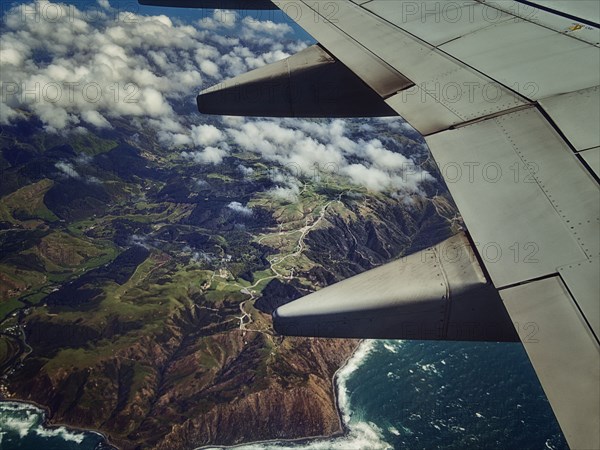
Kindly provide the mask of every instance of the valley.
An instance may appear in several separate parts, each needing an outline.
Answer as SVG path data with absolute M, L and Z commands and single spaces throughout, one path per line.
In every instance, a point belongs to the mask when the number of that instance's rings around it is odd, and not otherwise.
M 0 357 L 2 397 L 35 402 L 50 408 L 50 422 L 99 430 L 121 449 L 179 449 L 211 444 L 229 445 L 256 440 L 326 435 L 341 432 L 331 378 L 358 345 L 357 341 L 286 338 L 274 334 L 269 313 L 285 302 L 448 237 L 459 225 L 454 206 L 440 180 L 426 184 L 422 195 L 407 194 L 402 198 L 369 191 L 335 172 L 297 176 L 303 185 L 294 199 L 277 197 L 272 172 L 286 170 L 256 155 L 236 149 L 219 165 L 197 164 L 162 147 L 152 132 L 133 138 L 125 125 L 103 134 L 61 138 L 14 127 L 3 129 L 0 138 L 2 185 L 0 189 Z M 420 163 L 429 164 L 425 155 L 415 153 L 420 144 L 404 137 L 406 150 Z

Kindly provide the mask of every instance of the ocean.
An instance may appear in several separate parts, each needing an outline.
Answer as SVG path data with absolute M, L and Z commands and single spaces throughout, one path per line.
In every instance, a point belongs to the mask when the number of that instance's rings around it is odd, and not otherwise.
M 45 415 L 44 410 L 29 404 L 17 402 L 0 402 L 0 450 L 105 450 L 112 447 L 107 446 L 102 435 L 88 431 L 71 430 L 64 427 L 47 427 L 43 426 Z
M 273 441 L 236 446 L 235 450 L 326 450 L 429 449 L 569 449 L 553 413 L 521 344 L 401 341 L 365 341 L 336 376 L 337 401 L 347 431 L 344 436 L 296 441 Z M 70 430 L 63 427 L 43 428 L 43 410 L 23 403 L 0 402 L 0 449 L 5 450 L 71 450 L 100 450 L 106 448 L 103 437 L 96 433 Z
M 397 341 L 364 341 L 349 361 L 338 373 L 336 379 L 338 403 L 347 432 L 344 436 L 331 439 L 304 440 L 300 442 L 271 442 L 237 446 L 235 450 L 307 450 L 468 449 L 569 449 L 524 349 L 520 343 L 488 343 Z

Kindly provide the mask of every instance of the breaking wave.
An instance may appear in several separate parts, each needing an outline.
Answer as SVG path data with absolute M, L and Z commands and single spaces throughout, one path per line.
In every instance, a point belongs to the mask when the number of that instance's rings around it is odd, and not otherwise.
M 393 446 L 385 441 L 382 429 L 374 423 L 365 419 L 361 413 L 352 409 L 350 399 L 350 391 L 347 386 L 347 382 L 351 377 L 363 364 L 376 347 L 376 341 L 364 340 L 343 367 L 336 374 L 337 399 L 340 416 L 347 431 L 343 436 L 327 438 L 319 438 L 289 441 L 278 441 L 264 442 L 228 447 L 237 450 L 363 450 L 367 448 L 374 450 L 393 450 Z M 226 447 L 201 447 L 205 449 L 221 449 Z
M 423 448 L 459 450 L 466 448 L 539 448 L 568 449 L 567 445 L 521 344 L 513 344 L 376 340 L 364 341 L 336 376 L 337 399 L 340 416 L 346 432 L 341 436 L 294 440 L 267 441 L 231 447 L 236 450 L 361 450 L 366 449 Z
M 0 448 L 4 449 L 17 448 L 21 449 L 46 448 L 48 444 L 53 444 L 55 449 L 60 442 L 61 448 L 94 449 L 101 448 L 104 442 L 103 436 L 94 432 L 70 430 L 63 426 L 49 427 L 44 427 L 45 411 L 29 403 L 10 402 L 0 402 Z
M 232 448 L 236 450 L 384 450 L 398 448 L 441 448 L 455 450 L 467 448 L 543 448 L 562 450 L 568 447 L 521 344 L 469 343 L 390 341 L 363 341 L 353 355 L 335 376 L 338 409 L 345 431 L 343 435 L 328 437 L 264 441 L 229 447 L 201 447 L 215 449 Z M 40 409 L 23 403 L 7 402 L 0 405 L 0 449 L 7 450 L 67 449 L 96 450 L 102 447 L 100 435 L 60 427 L 48 428 L 43 426 L 44 412 Z M 44 444 L 51 441 L 60 443 L 51 447 Z

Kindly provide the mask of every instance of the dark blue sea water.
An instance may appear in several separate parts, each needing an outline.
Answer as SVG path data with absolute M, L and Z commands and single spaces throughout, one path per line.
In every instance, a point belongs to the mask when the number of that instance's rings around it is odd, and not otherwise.
M 365 355 L 359 369 L 350 374 L 345 383 L 351 413 L 349 423 L 371 423 L 379 436 L 393 448 L 428 448 L 461 449 L 474 448 L 497 449 L 521 449 L 568 448 L 553 413 L 521 344 L 486 343 L 410 342 L 385 341 L 365 343 Z
M 318 439 L 301 443 L 283 442 L 260 443 L 236 447 L 242 449 L 368 450 L 384 449 L 568 449 L 566 443 L 533 369 L 521 344 L 428 342 L 408 341 L 365 341 L 337 377 L 338 401 L 348 432 L 345 436 L 333 439 Z

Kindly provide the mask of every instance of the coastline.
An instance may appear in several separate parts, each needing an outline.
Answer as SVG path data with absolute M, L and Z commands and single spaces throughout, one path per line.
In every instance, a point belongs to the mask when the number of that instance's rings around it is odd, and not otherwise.
M 267 439 L 247 442 L 230 446 L 219 445 L 212 444 L 194 448 L 193 450 L 224 449 L 234 449 L 263 444 L 286 443 L 300 445 L 316 440 L 338 438 L 349 435 L 350 430 L 347 424 L 344 420 L 344 415 L 340 401 L 339 391 L 341 388 L 339 378 L 340 373 L 344 370 L 362 347 L 366 341 L 361 338 L 356 346 L 334 373 L 331 378 L 331 384 L 333 392 L 334 407 L 338 418 L 339 430 L 333 433 L 325 435 L 319 435 L 305 436 L 297 438 L 283 439 Z M 91 429 L 65 423 L 51 421 L 52 411 L 48 406 L 40 404 L 32 400 L 25 400 L 17 398 L 1 398 L 0 403 L 18 403 L 32 406 L 42 411 L 43 416 L 43 420 L 41 424 L 44 428 L 53 429 L 64 427 L 72 431 L 97 434 L 103 438 L 108 449 L 113 450 L 121 450 L 118 446 L 112 442 L 110 436 L 103 432 L 95 429 Z
M 354 358 L 358 351 L 359 351 L 366 341 L 365 339 L 359 339 L 358 344 L 350 355 L 346 358 L 344 362 L 335 372 L 332 377 L 332 382 L 334 397 L 335 406 L 339 421 L 342 435 L 346 435 L 349 433 L 349 429 L 348 425 L 344 421 L 342 414 L 342 409 L 339 402 L 339 380 L 337 379 L 340 372 L 346 368 L 350 361 Z M 335 434 L 331 436 L 331 437 L 335 437 Z
M 348 364 L 356 355 L 366 341 L 360 338 L 357 345 L 331 377 L 331 384 L 333 389 L 334 405 L 340 427 L 339 431 L 326 435 L 317 435 L 286 439 L 273 439 L 252 441 L 234 445 L 235 446 L 212 445 L 208 445 L 197 447 L 191 450 L 224 450 L 233 449 L 233 450 L 255 445 L 266 444 L 286 443 L 293 444 L 307 444 L 315 440 L 337 438 L 348 436 L 350 431 L 349 427 L 344 421 L 342 410 L 339 401 L 338 389 L 339 391 L 338 377 L 339 373 L 346 368 Z
M 103 432 L 93 429 L 85 428 L 70 424 L 57 422 L 58 423 L 51 422 L 50 418 L 52 413 L 50 408 L 48 406 L 40 404 L 32 400 L 25 400 L 17 398 L 2 398 L 0 400 L 0 404 L 5 403 L 15 403 L 32 406 L 42 411 L 43 419 L 41 426 L 48 429 L 56 429 L 62 427 L 75 432 L 88 433 L 96 434 L 102 437 L 110 450 L 120 450 L 110 439 L 110 437 Z

